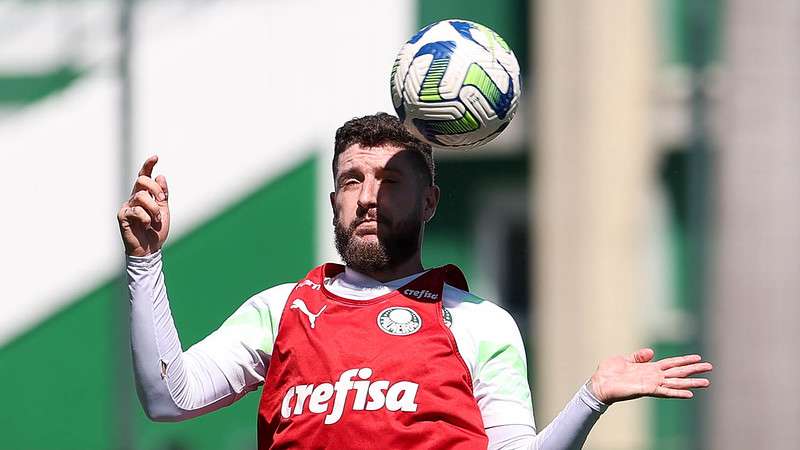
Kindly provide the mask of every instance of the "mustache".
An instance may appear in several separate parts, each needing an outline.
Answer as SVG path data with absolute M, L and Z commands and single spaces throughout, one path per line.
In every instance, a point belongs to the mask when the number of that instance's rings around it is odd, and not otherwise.
M 353 219 L 350 225 L 353 229 L 357 227 L 361 224 L 368 221 L 374 221 L 380 224 L 384 224 L 388 225 L 392 223 L 391 219 L 385 215 L 370 210 L 365 212 L 362 214 L 357 213 L 357 217 Z

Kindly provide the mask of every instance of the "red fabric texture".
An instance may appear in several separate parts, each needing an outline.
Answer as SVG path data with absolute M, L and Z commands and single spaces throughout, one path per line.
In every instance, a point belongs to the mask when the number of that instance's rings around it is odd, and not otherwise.
M 442 295 L 444 283 L 466 289 L 466 281 L 459 269 L 450 265 L 430 270 L 406 285 L 378 298 L 362 301 L 342 298 L 326 290 L 323 280 L 344 271 L 341 265 L 326 264 L 316 268 L 297 284 L 286 302 L 263 389 L 258 419 L 259 449 L 446 449 L 469 450 L 486 449 L 488 444 L 479 410 L 473 395 L 470 373 L 456 346 L 455 339 L 443 320 Z

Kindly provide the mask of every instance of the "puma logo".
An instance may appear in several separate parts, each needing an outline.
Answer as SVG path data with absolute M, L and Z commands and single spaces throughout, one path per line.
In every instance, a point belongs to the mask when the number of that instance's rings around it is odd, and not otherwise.
M 309 320 L 311 329 L 315 328 L 315 324 L 316 320 L 323 312 L 326 309 L 327 305 L 323 306 L 318 313 L 312 314 L 308 309 L 304 301 L 300 298 L 293 300 L 292 304 L 289 309 L 297 309 L 307 316 Z
M 295 287 L 295 290 L 301 288 L 299 287 L 308 286 L 312 288 L 310 289 L 319 290 L 320 288 L 320 284 L 312 282 L 311 280 L 305 279 Z

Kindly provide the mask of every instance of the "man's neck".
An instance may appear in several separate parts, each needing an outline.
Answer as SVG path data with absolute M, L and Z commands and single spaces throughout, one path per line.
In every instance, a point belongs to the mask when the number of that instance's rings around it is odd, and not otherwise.
M 421 262 L 421 258 L 419 252 L 404 262 L 395 266 L 379 271 L 363 271 L 356 269 L 363 274 L 383 283 L 402 278 L 418 273 L 424 270 Z

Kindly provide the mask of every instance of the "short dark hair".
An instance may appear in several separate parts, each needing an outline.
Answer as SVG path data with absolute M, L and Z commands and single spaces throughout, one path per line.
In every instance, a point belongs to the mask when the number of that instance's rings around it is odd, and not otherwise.
M 432 146 L 418 139 L 407 130 L 398 118 L 387 113 L 379 112 L 379 113 L 351 119 L 338 129 L 336 133 L 332 165 L 334 180 L 336 176 L 338 165 L 338 156 L 351 145 L 358 144 L 365 146 L 373 147 L 389 143 L 410 151 L 420 157 L 413 159 L 418 162 L 420 171 L 425 175 L 424 180 L 432 186 L 435 180 L 435 166 L 432 153 Z

